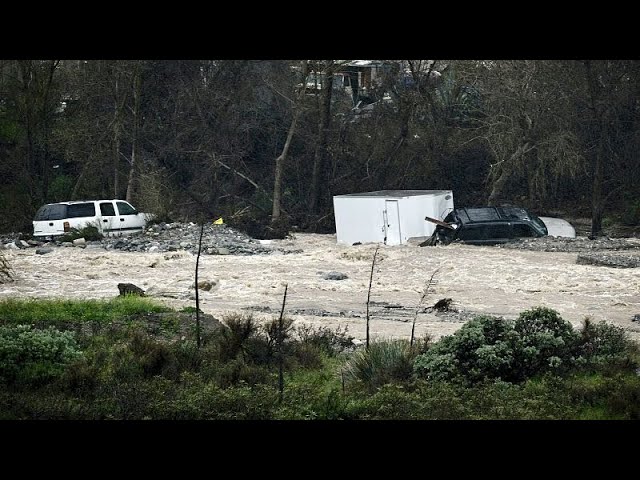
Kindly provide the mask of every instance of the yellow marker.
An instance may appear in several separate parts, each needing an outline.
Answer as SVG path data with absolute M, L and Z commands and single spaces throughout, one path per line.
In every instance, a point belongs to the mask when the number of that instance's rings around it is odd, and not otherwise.
M 219 218 L 212 223 L 218 225 L 224 224 L 223 219 L 221 216 L 220 218 Z

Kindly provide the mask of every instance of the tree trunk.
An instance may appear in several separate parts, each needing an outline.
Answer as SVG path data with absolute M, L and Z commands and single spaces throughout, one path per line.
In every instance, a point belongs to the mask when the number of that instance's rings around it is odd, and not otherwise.
M 326 76 L 322 91 L 322 98 L 319 127 L 319 134 L 318 143 L 315 151 L 312 177 L 310 203 L 309 208 L 311 214 L 314 215 L 318 213 L 320 202 L 321 183 L 325 169 L 326 151 L 329 127 L 331 116 L 331 108 L 333 77 L 333 66 L 331 63 L 326 69 Z
M 601 137 L 599 141 L 600 145 L 599 145 L 594 158 L 593 175 L 592 206 L 592 215 L 591 236 L 595 237 L 600 235 L 602 230 L 602 223 L 603 201 L 602 195 L 603 173 L 603 151 L 604 141 Z
M 114 114 L 113 127 L 114 131 L 113 154 L 113 163 L 114 185 L 114 198 L 119 199 L 119 166 L 120 144 L 120 111 L 118 99 L 119 93 L 119 87 L 118 78 L 116 77 L 114 85 L 115 89 L 114 110 Z
M 296 129 L 299 112 L 300 111 L 296 108 L 282 152 L 276 159 L 273 201 L 272 215 L 271 222 L 273 223 L 279 219 L 281 214 L 282 177 L 285 163 L 292 138 Z
M 604 174 L 603 169 L 604 143 L 603 113 L 601 104 L 599 97 L 599 87 L 597 81 L 596 74 L 593 70 L 591 61 L 585 60 L 584 64 L 588 89 L 590 97 L 590 107 L 593 117 L 593 137 L 597 143 L 592 160 L 593 181 L 592 190 L 592 203 L 591 236 L 596 237 L 600 235 L 602 230 L 602 213 L 603 209 L 602 188 Z
M 500 197 L 508 179 L 510 176 L 510 171 L 503 166 L 501 169 L 501 173 L 493 184 L 491 192 L 486 203 L 490 206 L 495 206 L 500 198 Z
M 271 223 L 275 222 L 280 218 L 281 212 L 282 178 L 284 167 L 292 139 L 296 129 L 297 123 L 301 108 L 301 101 L 304 95 L 305 88 L 304 87 L 308 71 L 308 64 L 307 60 L 302 60 L 301 65 L 302 83 L 303 87 L 296 96 L 296 102 L 293 106 L 293 116 L 282 152 L 277 158 L 275 164 L 275 174 Z
M 138 155 L 138 141 L 139 119 L 140 100 L 141 88 L 141 76 L 140 67 L 138 64 L 134 71 L 134 84 L 133 93 L 134 97 L 133 118 L 133 134 L 132 139 L 131 162 L 127 187 L 126 196 L 126 201 L 133 204 L 137 194 L 139 162 Z
M 41 161 L 41 166 L 42 190 L 43 200 L 47 199 L 50 180 L 51 167 L 49 149 L 49 135 L 50 121 L 49 108 L 49 99 L 53 82 L 53 77 L 59 63 L 59 61 L 51 61 L 48 73 L 47 81 L 43 97 L 43 102 L 41 110 L 41 114 L 43 122 L 43 146 L 44 150 Z

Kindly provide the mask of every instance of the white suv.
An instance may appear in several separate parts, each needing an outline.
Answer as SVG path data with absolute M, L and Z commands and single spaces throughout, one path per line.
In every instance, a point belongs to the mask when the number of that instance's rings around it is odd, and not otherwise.
M 146 215 L 137 211 L 132 205 L 125 201 L 115 199 L 111 200 L 96 200 L 63 202 L 44 205 L 37 212 L 33 221 L 34 237 L 54 237 L 63 235 L 73 228 L 79 229 L 91 225 L 96 226 L 101 233 L 106 236 L 115 236 L 142 231 L 146 224 Z

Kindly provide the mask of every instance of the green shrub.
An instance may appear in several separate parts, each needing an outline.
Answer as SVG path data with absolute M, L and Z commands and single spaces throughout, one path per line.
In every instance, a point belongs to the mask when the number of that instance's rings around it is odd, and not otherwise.
M 0 381 L 7 383 L 43 383 L 61 374 L 64 370 L 65 365 L 80 357 L 82 353 L 78 347 L 72 332 L 62 332 L 54 328 L 49 328 L 45 330 L 38 330 L 29 325 L 18 325 L 16 326 L 0 327 Z
M 48 188 L 48 203 L 62 202 L 68 199 L 69 193 L 73 190 L 74 180 L 72 176 L 66 175 L 56 175 L 51 181 Z
M 87 241 L 94 241 L 101 240 L 103 236 L 97 226 L 93 225 L 88 225 L 80 229 L 76 228 L 72 228 L 64 235 L 59 238 L 60 241 L 65 242 L 71 242 L 76 239 L 83 238 Z
M 322 367 L 323 363 L 323 351 L 317 345 L 306 343 L 297 342 L 292 345 L 292 355 L 299 367 L 307 369 L 318 369 Z
M 501 378 L 507 381 L 516 380 L 518 372 L 512 369 L 515 360 L 517 336 L 513 328 L 513 322 L 496 317 L 488 316 L 479 316 L 465 324 L 452 335 L 443 337 L 422 355 L 417 356 L 414 366 L 414 370 L 420 377 L 436 381 L 446 381 L 455 380 L 470 383 L 480 382 L 488 378 Z
M 628 203 L 626 207 L 621 216 L 621 220 L 623 224 L 628 226 L 632 226 L 640 224 L 640 200 L 636 200 Z
M 488 380 L 500 379 L 506 382 L 520 382 L 548 371 L 562 373 L 574 367 L 574 352 L 578 338 L 569 322 L 565 321 L 553 310 L 543 307 L 538 307 L 521 313 L 514 322 L 491 316 L 480 316 L 468 322 L 459 330 L 452 335 L 443 338 L 425 353 L 417 357 L 414 368 L 418 376 L 431 380 L 458 381 L 468 384 L 474 384 Z
M 222 331 L 219 338 L 220 346 L 220 357 L 221 361 L 225 361 L 235 359 L 238 355 L 242 355 L 246 360 L 247 352 L 247 348 L 250 338 L 255 337 L 258 333 L 259 327 L 252 314 L 231 314 L 223 317 L 223 321 L 227 328 Z
M 407 340 L 386 340 L 371 343 L 368 349 L 361 349 L 356 351 L 345 366 L 345 375 L 349 380 L 361 382 L 367 390 L 372 391 L 388 383 L 400 383 L 408 380 L 412 377 L 413 362 L 415 357 Z
M 221 388 L 225 388 L 241 384 L 252 386 L 259 384 L 269 383 L 273 375 L 266 366 L 247 363 L 242 358 L 238 357 L 219 365 L 217 370 L 216 381 Z
M 261 420 L 273 418 L 273 411 L 278 403 L 278 392 L 274 387 L 263 385 L 250 386 L 245 384 L 222 388 L 214 383 L 204 381 L 200 375 L 191 373 L 185 373 L 180 382 L 181 388 L 174 391 L 172 396 L 165 395 L 150 408 L 148 414 L 154 419 L 190 420 Z
M 545 307 L 537 307 L 521 313 L 515 322 L 514 329 L 519 335 L 516 351 L 516 360 L 513 366 L 519 373 L 522 380 L 547 370 L 565 371 L 573 366 L 572 362 L 573 352 L 579 336 L 574 332 L 571 323 L 562 319 L 556 311 Z
M 353 343 L 354 337 L 348 334 L 348 325 L 343 328 L 340 326 L 335 330 L 325 326 L 315 326 L 303 324 L 296 327 L 295 331 L 297 337 L 301 343 L 311 345 L 317 348 L 327 355 L 332 356 L 342 353 L 353 348 Z
M 106 324 L 113 322 L 120 322 L 131 317 L 137 318 L 147 313 L 157 313 L 170 311 L 170 309 L 147 297 L 129 296 L 119 296 L 109 300 L 79 300 L 45 299 L 35 300 L 12 299 L 0 300 L 0 323 L 12 324 L 31 323 L 46 326 L 53 325 L 62 328 L 70 325 L 91 322 Z
M 598 323 L 594 323 L 587 317 L 578 333 L 578 337 L 575 354 L 581 364 L 585 366 L 600 366 L 604 365 L 624 367 L 634 370 L 637 366 L 638 348 L 636 343 L 632 341 L 624 328 L 602 321 Z

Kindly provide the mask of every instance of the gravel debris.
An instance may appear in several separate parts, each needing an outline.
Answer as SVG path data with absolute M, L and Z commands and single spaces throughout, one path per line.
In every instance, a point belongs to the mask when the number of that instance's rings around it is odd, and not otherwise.
M 12 233 L 0 235 L 0 248 L 69 247 L 103 248 L 107 250 L 113 250 L 129 252 L 169 252 L 183 250 L 197 255 L 200 230 L 200 225 L 195 223 L 162 223 L 149 226 L 143 232 L 120 237 L 106 237 L 98 241 L 86 241 L 79 239 L 73 242 L 47 241 L 30 240 L 28 244 L 20 242 L 21 233 Z M 275 253 L 282 254 L 300 253 L 301 249 L 295 250 L 272 246 L 268 243 L 262 242 L 226 225 L 211 225 L 204 226 L 201 255 L 266 255 Z

